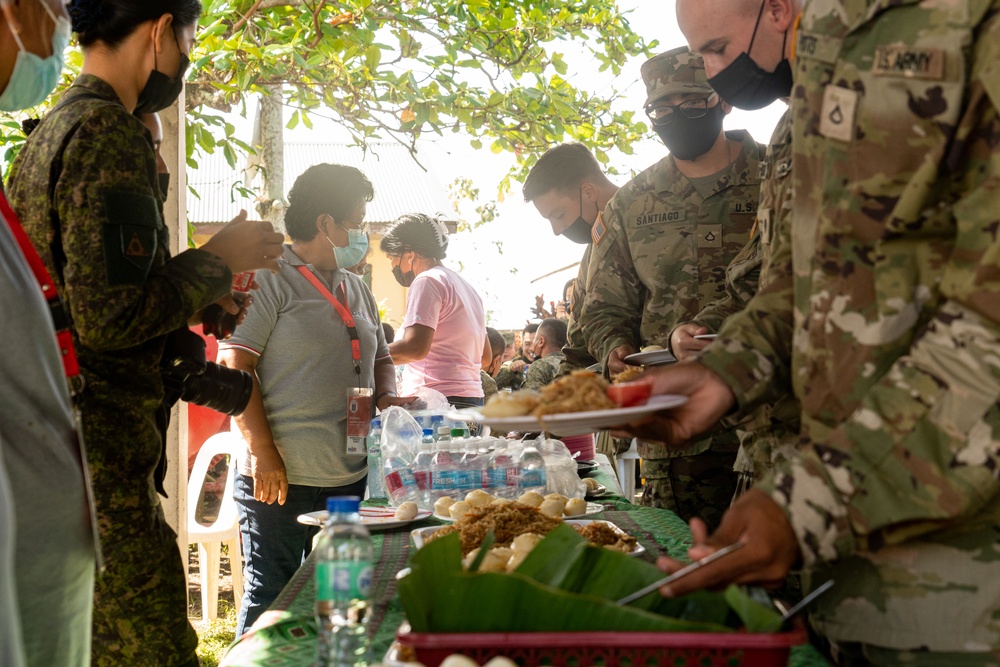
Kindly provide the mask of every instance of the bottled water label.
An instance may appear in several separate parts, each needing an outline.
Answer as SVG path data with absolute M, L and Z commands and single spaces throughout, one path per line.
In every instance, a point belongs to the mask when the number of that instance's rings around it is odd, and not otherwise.
M 521 480 L 520 485 L 523 488 L 538 487 L 544 487 L 546 483 L 545 469 L 528 469 L 521 471 Z
M 519 472 L 517 468 L 511 467 L 505 467 L 503 468 L 497 468 L 487 471 L 489 481 L 488 486 L 493 488 L 516 487 L 518 483 Z
M 371 587 L 373 570 L 370 564 L 365 562 L 319 562 L 316 571 L 317 601 L 340 601 L 363 600 L 369 598 Z
M 392 472 L 385 477 L 385 485 L 388 493 L 394 501 L 398 501 L 406 496 L 415 488 L 416 484 L 412 471 L 405 469 L 401 469 Z
M 457 474 L 455 471 L 447 470 L 442 471 L 431 471 L 431 488 L 435 491 L 445 493 L 459 489 Z

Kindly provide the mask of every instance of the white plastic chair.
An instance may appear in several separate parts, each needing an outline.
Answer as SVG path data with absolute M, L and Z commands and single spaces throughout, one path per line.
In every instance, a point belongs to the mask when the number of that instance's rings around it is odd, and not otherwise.
M 243 578 L 239 528 L 235 502 L 233 496 L 232 472 L 237 464 L 237 458 L 246 445 L 238 431 L 217 433 L 208 439 L 199 451 L 188 481 L 188 544 L 198 544 L 202 610 L 203 620 L 215 621 L 218 614 L 218 584 L 222 543 L 228 545 L 235 603 L 238 616 L 243 594 Z M 206 474 L 213 459 L 219 455 L 228 455 L 222 499 L 217 518 L 211 526 L 205 526 L 195 519 L 201 497 Z
M 638 440 L 634 438 L 629 449 L 621 453 L 616 455 L 616 466 L 621 486 L 626 499 L 633 503 L 636 491 L 635 463 L 640 457 L 637 448 Z

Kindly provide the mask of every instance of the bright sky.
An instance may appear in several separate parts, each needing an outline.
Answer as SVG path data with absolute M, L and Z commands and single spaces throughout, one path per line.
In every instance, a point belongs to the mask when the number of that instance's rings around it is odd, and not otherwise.
M 519 329 L 530 317 L 535 295 L 545 295 L 545 302 L 559 299 L 565 282 L 576 275 L 576 267 L 532 284 L 537 277 L 579 261 L 584 247 L 553 235 L 547 222 L 539 216 L 532 205 L 522 202 L 519 183 L 514 183 L 511 192 L 500 205 L 498 218 L 487 225 L 452 237 L 446 263 L 463 274 L 479 291 L 485 302 L 490 326 L 502 329 Z M 435 173 L 444 188 L 458 177 L 471 177 L 485 199 L 495 199 L 498 184 L 513 163 L 513 155 L 495 155 L 487 148 L 476 151 L 458 134 L 424 143 L 421 160 Z M 588 68 L 589 62 L 569 43 L 555 49 L 564 52 L 570 71 L 567 78 L 577 86 L 597 91 L 620 91 L 625 94 L 617 101 L 622 109 L 641 110 L 646 93 L 639 74 L 641 58 L 629 64 L 618 78 Z M 619 0 L 619 7 L 627 12 L 632 28 L 648 39 L 659 40 L 659 52 L 685 43 L 676 23 L 673 0 Z M 612 155 L 612 163 L 622 175 L 611 179 L 623 185 L 629 176 L 643 170 L 665 156 L 667 151 L 654 133 L 636 145 L 634 155 Z M 784 107 L 778 102 L 768 108 L 757 112 L 735 111 L 726 118 L 725 129 L 746 128 L 758 141 L 766 143 Z M 290 141 L 308 141 L 311 134 L 301 125 L 286 136 Z M 330 141 L 331 128 L 317 122 L 313 132 L 324 132 L 324 140 Z

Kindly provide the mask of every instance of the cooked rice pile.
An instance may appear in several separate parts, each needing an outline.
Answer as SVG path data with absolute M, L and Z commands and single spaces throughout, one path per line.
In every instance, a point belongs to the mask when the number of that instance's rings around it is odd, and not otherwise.
M 572 525 L 578 533 L 592 544 L 624 553 L 631 553 L 637 545 L 637 540 L 628 534 L 617 532 L 607 524 L 601 523 L 593 523 L 586 525 Z
M 532 413 L 536 417 L 553 414 L 613 409 L 618 406 L 606 395 L 608 383 L 601 377 L 588 371 L 580 370 L 559 379 L 540 389 L 541 401 Z
M 464 515 L 453 524 L 431 534 L 428 541 L 459 531 L 462 553 L 466 554 L 481 545 L 484 538 L 492 529 L 495 536 L 495 546 L 509 546 L 515 537 L 525 533 L 533 533 L 545 535 L 560 524 L 561 520 L 549 517 L 541 513 L 538 509 L 515 502 L 493 505 L 476 509 Z

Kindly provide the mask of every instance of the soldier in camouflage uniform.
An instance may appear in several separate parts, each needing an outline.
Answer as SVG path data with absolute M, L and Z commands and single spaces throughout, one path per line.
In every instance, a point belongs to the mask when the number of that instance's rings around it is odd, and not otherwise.
M 692 358 L 709 344 L 708 340 L 693 338 L 698 335 L 717 332 L 728 317 L 742 310 L 760 287 L 765 287 L 770 281 L 769 260 L 778 219 L 791 213 L 791 114 L 786 111 L 776 126 L 760 169 L 761 185 L 757 219 L 751 239 L 727 267 L 725 296 L 705 308 L 690 322 L 679 325 L 671 334 L 669 350 L 681 361 Z M 754 480 L 762 478 L 774 464 L 787 456 L 787 450 L 793 447 L 798 434 L 800 405 L 790 393 L 776 402 L 763 404 L 747 419 L 741 421 L 735 429 L 740 443 L 735 465 L 738 476 L 737 496 L 750 487 Z
M 724 295 L 727 265 L 751 237 L 759 190 L 758 167 L 765 150 L 745 132 L 723 133 L 722 121 L 728 109 L 709 86 L 701 59 L 683 46 L 648 60 L 640 69 L 647 88 L 646 110 L 672 153 L 623 186 L 610 202 L 604 221 L 593 228 L 594 250 L 580 325 L 592 353 L 612 376 L 625 368 L 623 358 L 649 344 L 666 345 L 672 330 Z M 681 451 L 670 451 L 656 443 L 643 441 L 638 445 L 646 481 L 642 504 L 671 509 L 686 519 L 699 515 L 714 525 L 732 499 L 736 480 L 733 466 L 739 441 L 731 425 Z
M 556 377 L 567 375 L 573 371 L 595 365 L 597 361 L 590 353 L 579 325 L 585 296 L 588 290 L 587 279 L 592 251 L 592 226 L 602 219 L 608 203 L 619 188 L 607 178 L 594 154 L 580 143 L 572 142 L 550 148 L 531 169 L 522 190 L 525 201 L 533 204 L 543 218 L 549 221 L 553 232 L 585 247 L 580 263 L 571 301 L 568 305 L 569 317 L 567 341 L 562 350 L 563 358 Z M 618 447 L 607 431 L 597 434 L 597 450 L 608 455 L 613 468 Z
M 546 319 L 539 324 L 534 341 L 534 351 L 536 359 L 528 368 L 525 374 L 524 389 L 538 390 L 550 383 L 556 378 L 562 363 L 565 358 L 561 351 L 566 344 L 566 323 L 557 319 Z
M 166 523 L 153 480 L 162 449 L 156 415 L 165 394 L 159 371 L 167 333 L 182 328 L 201 309 L 229 293 L 233 271 L 275 265 L 264 258 L 280 255 L 281 236 L 254 222 L 238 220 L 224 229 L 202 250 L 189 250 L 170 258 L 150 133 L 105 79 L 83 74 L 66 93 L 56 108 L 31 135 L 12 166 L 8 192 L 31 240 L 66 299 L 85 388 L 77 398 L 93 483 L 98 524 L 106 569 L 96 582 L 91 664 L 99 667 L 142 666 L 195 667 L 197 636 L 188 621 L 185 570 L 173 531 Z M 84 51 L 84 65 L 118 73 L 123 98 L 157 107 L 148 90 L 133 87 L 146 79 L 156 49 L 158 65 L 178 79 L 181 57 L 190 49 L 200 8 L 198 2 L 146 2 L 138 11 L 122 0 L 100 3 L 99 15 L 74 3 L 69 10 Z M 143 15 L 147 18 L 134 26 L 124 25 L 122 17 Z M 125 34 L 104 41 L 105 30 L 124 29 Z M 160 103 L 173 101 L 161 91 Z
M 802 428 L 797 451 L 732 507 L 713 536 L 696 526 L 694 558 L 738 538 L 745 548 L 673 585 L 672 593 L 734 581 L 775 581 L 799 560 L 805 565 L 807 589 L 832 577 L 837 585 L 814 603 L 811 621 L 840 664 L 1000 665 L 1000 550 L 996 536 L 1000 518 L 1000 290 L 998 216 L 1000 206 L 1000 1 L 915 2 L 810 0 L 794 35 L 795 10 L 769 11 L 764 22 L 791 33 L 785 59 L 795 54 L 792 137 L 794 193 L 791 219 L 776 229 L 776 246 L 770 257 L 774 280 L 722 328 L 719 339 L 695 363 L 655 373 L 657 391 L 686 393 L 697 400 L 667 418 L 665 436 L 696 433 L 735 406 L 743 411 L 790 387 L 802 404 Z M 735 4 L 713 0 L 679 0 L 681 28 L 710 25 L 705 14 Z M 710 34 L 686 34 L 692 44 L 708 43 Z M 717 57 L 732 61 L 739 53 L 720 50 Z M 731 14 L 729 24 L 755 20 Z

